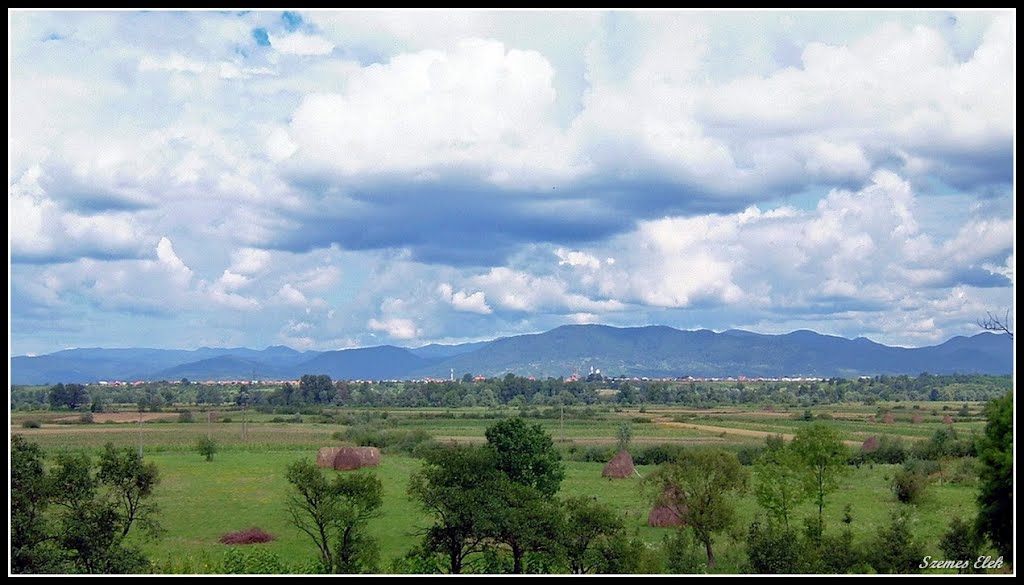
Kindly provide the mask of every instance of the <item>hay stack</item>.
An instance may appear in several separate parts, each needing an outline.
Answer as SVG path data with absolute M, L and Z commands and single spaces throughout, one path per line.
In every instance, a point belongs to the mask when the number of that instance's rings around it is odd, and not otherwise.
M 335 458 L 341 449 L 340 447 L 324 447 L 319 449 L 317 456 L 317 465 L 322 468 L 333 468 Z
M 626 478 L 630 477 L 635 473 L 635 469 L 633 461 L 628 451 L 624 449 L 616 454 L 604 467 L 601 476 L 611 478 Z
M 678 527 L 686 525 L 685 518 L 687 511 L 685 504 L 681 503 L 677 493 L 671 489 L 666 489 L 656 501 L 648 517 L 648 525 L 654 527 Z
M 359 469 L 365 467 L 374 467 L 379 465 L 380 461 L 380 451 L 375 447 L 343 447 L 338 449 L 333 461 L 333 468 L 337 470 L 350 470 Z
M 882 422 L 885 424 L 892 424 L 894 423 L 894 419 L 892 415 L 892 414 L 887 412 L 883 417 Z
M 912 418 L 912 424 L 919 424 L 923 422 L 923 416 L 919 414 L 914 414 Z
M 875 451 L 879 448 L 880 444 L 879 438 L 875 436 L 871 436 L 866 439 L 863 443 L 861 449 L 863 453 L 870 453 Z
M 949 414 L 945 415 L 942 422 L 946 425 L 952 425 L 954 421 L 952 417 Z

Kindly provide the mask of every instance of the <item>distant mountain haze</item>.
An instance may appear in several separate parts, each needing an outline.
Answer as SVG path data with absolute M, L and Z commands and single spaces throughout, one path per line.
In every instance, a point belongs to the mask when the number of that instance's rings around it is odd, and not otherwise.
M 772 336 L 733 329 L 719 333 L 707 330 L 685 331 L 663 326 L 620 328 L 601 325 L 567 325 L 543 333 L 500 338 L 492 341 L 452 345 L 433 344 L 409 350 L 391 345 L 323 352 L 301 352 L 279 345 L 260 350 L 244 348 L 202 348 L 195 350 L 171 350 L 136 348 L 114 349 L 90 348 L 65 350 L 41 356 L 20 356 L 10 359 L 12 384 L 86 383 L 107 380 L 267 380 L 296 379 L 304 374 L 326 374 L 335 379 L 379 379 L 448 378 L 452 373 L 494 376 L 510 373 L 539 377 L 587 376 L 592 368 L 607 376 L 685 377 L 782 377 L 786 376 L 841 377 L 888 374 L 953 373 L 1006 374 L 1013 371 L 1012 340 L 1007 336 L 985 332 L 969 337 L 955 337 L 939 345 L 919 348 L 888 347 L 863 338 L 849 339 L 804 331 Z

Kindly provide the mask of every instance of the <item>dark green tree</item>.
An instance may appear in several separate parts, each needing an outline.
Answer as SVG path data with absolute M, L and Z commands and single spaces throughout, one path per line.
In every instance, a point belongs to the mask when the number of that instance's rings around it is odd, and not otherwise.
M 564 475 L 564 468 L 560 460 L 560 455 L 554 447 L 551 437 L 540 424 L 528 424 L 520 418 L 509 418 L 501 421 L 486 429 L 487 446 L 493 453 L 496 467 L 512 481 L 538 489 L 541 493 L 549 497 L 557 493 Z
M 625 538 L 623 520 L 615 510 L 607 505 L 585 497 L 572 497 L 563 502 L 564 523 L 560 531 L 560 539 L 569 565 L 570 573 L 577 574 L 617 572 L 618 567 L 610 567 L 608 552 L 616 549 L 618 544 L 614 541 Z
M 80 406 L 91 403 L 89 393 L 86 387 L 80 384 L 65 384 L 59 383 L 52 387 L 48 394 L 48 399 L 52 408 L 66 408 L 72 410 L 77 410 Z
M 293 523 L 316 543 L 324 570 L 334 573 L 352 574 L 374 572 L 377 568 L 379 545 L 365 532 L 369 520 L 379 515 L 378 511 L 382 503 L 382 484 L 376 476 L 365 474 L 338 474 L 331 481 L 312 461 L 300 460 L 288 466 L 286 476 L 291 488 L 288 497 L 287 507 Z
M 130 449 L 119 450 L 108 444 L 102 454 L 98 471 L 94 475 L 92 461 L 85 453 L 60 453 L 56 458 L 56 465 L 47 477 L 52 487 L 51 503 L 55 510 L 54 540 L 69 564 L 68 571 L 88 573 L 136 573 L 145 570 L 147 563 L 140 551 L 125 542 L 132 527 L 139 524 L 151 535 L 159 534 L 159 527 L 155 519 L 157 508 L 148 501 L 159 478 L 154 465 L 145 463 Z
M 196 451 L 205 458 L 208 462 L 212 461 L 218 449 L 217 442 L 211 438 L 206 436 L 202 436 L 197 440 L 196 447 Z
M 750 572 L 760 574 L 793 574 L 805 572 L 808 556 L 798 531 L 775 523 L 763 523 L 756 519 L 749 528 L 746 545 Z
M 449 574 L 460 574 L 468 556 L 484 550 L 492 528 L 491 523 L 499 511 L 495 496 L 504 477 L 495 464 L 493 451 L 482 447 L 454 447 L 429 451 L 424 466 L 421 470 L 413 474 L 410 480 L 409 494 L 430 517 L 433 523 L 424 533 L 423 551 L 428 554 L 440 553 L 446 557 Z
M 660 498 L 670 497 L 676 501 L 670 502 L 677 510 L 685 510 L 684 520 L 705 549 L 708 567 L 712 569 L 715 565 L 713 549 L 715 534 L 733 525 L 735 518 L 735 504 L 729 495 L 743 492 L 746 487 L 746 473 L 735 454 L 717 449 L 694 449 L 681 452 L 674 463 L 663 466 L 649 478 Z
M 516 483 L 506 478 L 502 478 L 494 484 L 495 491 L 491 494 L 495 501 L 484 509 L 491 514 L 484 516 L 484 532 L 495 542 L 507 546 L 513 561 L 512 574 L 521 574 L 524 570 L 523 557 L 528 553 L 554 553 L 558 547 L 558 534 L 561 527 L 561 511 L 556 503 L 533 487 Z
M 978 497 L 979 511 L 977 521 L 977 528 L 980 534 L 988 538 L 999 553 L 1012 563 L 1013 557 L 1013 394 L 1008 393 L 1002 397 L 991 401 L 986 405 L 985 412 L 987 421 L 984 433 L 978 441 L 981 484 Z
M 981 545 L 981 540 L 973 525 L 959 517 L 954 517 L 940 541 L 940 548 L 947 560 L 970 560 L 967 567 L 958 568 L 958 573 L 974 573 L 974 560 L 978 558 Z
M 53 544 L 52 528 L 46 518 L 46 513 L 52 497 L 52 485 L 47 480 L 43 464 L 43 453 L 37 444 L 29 442 L 20 435 L 14 435 L 11 440 L 11 483 L 10 487 L 11 509 L 10 525 L 11 543 L 11 572 L 18 574 L 59 572 L 59 555 Z
M 924 556 L 924 549 L 916 538 L 910 526 L 911 518 L 908 512 L 904 509 L 894 514 L 887 525 L 882 526 L 869 547 L 869 560 L 872 566 L 878 573 L 891 574 L 897 574 L 916 573 L 920 572 L 920 564 Z

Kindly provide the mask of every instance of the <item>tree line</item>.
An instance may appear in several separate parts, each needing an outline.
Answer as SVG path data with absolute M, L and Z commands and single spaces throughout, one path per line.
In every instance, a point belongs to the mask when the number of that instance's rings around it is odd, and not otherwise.
M 244 400 L 248 406 L 265 409 L 298 406 L 409 407 L 485 407 L 534 405 L 541 406 L 615 404 L 620 405 L 667 404 L 699 408 L 734 405 L 769 404 L 802 407 L 851 401 L 988 401 L 1012 389 L 1011 376 L 965 375 L 933 375 L 924 373 L 918 376 L 881 376 L 853 379 L 836 378 L 818 381 L 721 381 L 717 382 L 608 379 L 595 375 L 586 380 L 569 381 L 557 378 L 536 380 L 511 374 L 477 381 L 468 373 L 459 381 L 354 382 L 333 380 L 327 375 L 304 374 L 297 384 L 220 386 L 207 384 L 155 382 L 126 387 L 67 384 L 57 384 L 49 388 L 12 387 L 11 402 L 14 409 L 42 408 L 101 411 L 109 404 L 132 404 L 143 410 L 154 410 L 178 404 L 217 405 Z

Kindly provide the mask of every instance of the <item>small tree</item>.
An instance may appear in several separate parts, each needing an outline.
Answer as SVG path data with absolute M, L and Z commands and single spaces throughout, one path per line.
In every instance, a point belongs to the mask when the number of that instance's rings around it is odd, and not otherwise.
M 972 560 L 978 558 L 981 545 L 981 540 L 971 523 L 966 521 L 959 517 L 955 517 L 951 522 L 948 529 L 943 535 L 940 542 L 940 548 L 943 552 L 946 559 L 955 560 Z M 958 573 L 973 573 L 975 570 L 971 561 L 966 567 L 958 568 Z
M 824 530 L 823 509 L 827 495 L 838 488 L 838 478 L 844 472 L 848 453 L 835 429 L 823 422 L 801 427 L 792 442 L 792 447 L 802 460 L 807 470 L 805 474 L 805 487 L 813 496 L 818 508 L 819 533 Z
M 217 442 L 211 438 L 206 436 L 202 436 L 197 440 L 196 447 L 196 451 L 205 458 L 205 460 L 209 462 L 213 461 L 214 456 L 218 450 Z
M 563 504 L 564 516 L 564 524 L 560 532 L 560 537 L 569 565 L 570 573 L 577 574 L 608 572 L 607 559 L 603 552 L 611 546 L 613 541 L 624 537 L 624 523 L 620 516 L 609 506 L 584 497 L 568 498 Z
M 768 448 L 758 460 L 755 466 L 754 492 L 758 502 L 765 510 L 771 521 L 779 523 L 787 531 L 790 527 L 790 517 L 795 507 L 807 499 L 809 493 L 806 488 L 805 471 L 801 457 L 791 445 L 786 445 L 780 441 L 768 441 Z
M 712 547 L 715 534 L 731 526 L 735 518 L 735 505 L 729 498 L 730 493 L 740 493 L 746 488 L 746 475 L 735 454 L 716 449 L 712 450 L 687 450 L 682 452 L 675 462 L 661 467 L 651 478 L 660 498 L 670 494 L 679 501 L 672 502 L 677 510 L 685 510 L 684 519 L 696 537 L 704 546 L 709 568 L 716 566 Z
M 894 574 L 915 573 L 920 572 L 920 564 L 924 556 L 924 550 L 920 543 L 915 539 L 914 534 L 910 527 L 911 519 L 905 509 L 894 514 L 889 524 L 881 527 L 874 539 L 870 548 L 870 562 L 873 568 L 879 573 Z
M 382 484 L 374 475 L 362 474 L 337 475 L 331 482 L 312 461 L 302 460 L 289 465 L 286 476 L 291 486 L 287 505 L 293 524 L 308 535 L 317 546 L 324 569 L 333 573 L 362 573 L 375 571 L 378 555 L 378 545 L 365 531 L 367 523 L 377 515 L 382 502 Z
M 126 536 L 134 523 L 138 522 L 143 528 L 152 533 L 157 533 L 161 530 L 155 520 L 159 508 L 148 500 L 159 481 L 159 474 L 154 463 L 145 463 L 137 451 L 129 447 L 117 448 L 108 443 L 100 457 L 97 478 L 101 484 L 108 486 L 115 499 L 120 504 L 121 512 L 122 537 Z
M 619 427 L 617 435 L 617 450 L 620 451 L 628 449 L 630 443 L 632 438 L 632 427 L 630 422 L 623 422 Z

